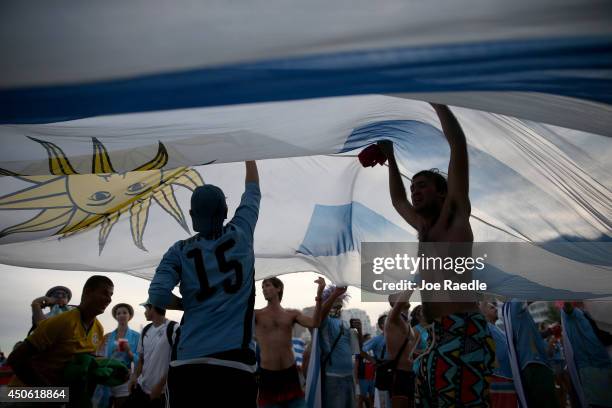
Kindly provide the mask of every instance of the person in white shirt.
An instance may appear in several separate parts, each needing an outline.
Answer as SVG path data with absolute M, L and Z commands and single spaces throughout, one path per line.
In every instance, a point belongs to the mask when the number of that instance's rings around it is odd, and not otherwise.
M 165 310 L 151 305 L 148 300 L 140 306 L 145 306 L 145 318 L 152 323 L 143 328 L 138 345 L 137 351 L 140 357 L 137 368 L 130 381 L 129 387 L 131 394 L 125 406 L 129 407 L 164 407 L 166 398 L 165 394 L 167 377 L 172 351 L 172 347 L 176 342 L 178 324 L 165 318 Z

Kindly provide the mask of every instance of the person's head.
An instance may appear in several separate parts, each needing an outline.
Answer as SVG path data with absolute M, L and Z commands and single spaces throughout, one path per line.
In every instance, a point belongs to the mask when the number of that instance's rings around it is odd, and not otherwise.
M 148 302 L 144 302 L 146 303 L 140 304 L 145 307 L 145 311 L 144 314 L 147 321 L 151 321 L 164 318 L 167 310 L 154 306 Z
M 191 199 L 191 203 L 190 216 L 192 217 L 193 229 L 198 232 L 204 235 L 217 234 L 222 230 L 224 221 L 227 217 L 228 207 L 227 207 L 225 195 L 219 187 L 208 184 L 206 185 L 197 187 L 193 192 Z
M 46 296 L 56 299 L 56 304 L 60 306 L 64 306 L 70 302 L 72 295 L 70 289 L 64 286 L 56 286 L 51 288 L 47 291 Z
M 264 297 L 266 301 L 270 301 L 277 297 L 279 302 L 282 300 L 283 295 L 284 285 L 282 281 L 276 277 L 270 277 L 272 278 L 267 278 L 262 281 L 262 289 Z
M 329 313 L 329 317 L 340 317 L 342 308 L 345 302 L 349 300 L 349 296 L 346 292 L 340 296 L 336 298 L 333 304 Z M 324 290 L 322 294 L 322 301 L 325 302 L 332 294 L 336 289 L 336 285 L 328 285 Z
M 389 294 L 388 300 L 391 307 L 394 307 L 396 303 L 402 294 L 400 293 Z M 411 306 L 409 302 L 405 301 L 407 302 L 402 302 L 401 309 L 401 313 L 404 314 L 408 313 L 408 310 L 409 312 Z
M 413 176 L 410 188 L 412 205 L 417 212 L 439 212 L 446 197 L 448 188 L 446 179 L 436 168 L 429 170 L 424 170 L 417 173 Z
M 132 319 L 134 315 L 134 311 L 131 305 L 124 303 L 119 303 L 112 308 L 112 315 L 119 324 L 127 324 L 128 321 Z
M 378 328 L 382 331 L 384 331 L 384 327 L 387 316 L 387 314 L 382 314 L 384 315 L 379 316 L 377 323 Z
M 111 279 L 105 276 L 99 275 L 94 275 L 87 280 L 83 288 L 80 306 L 82 310 L 87 310 L 96 315 L 102 314 L 111 302 L 114 289 L 114 285 Z
M 481 313 L 484 315 L 488 322 L 493 323 L 495 323 L 498 319 L 498 312 L 497 307 L 494 303 L 481 301 L 479 306 L 480 306 Z

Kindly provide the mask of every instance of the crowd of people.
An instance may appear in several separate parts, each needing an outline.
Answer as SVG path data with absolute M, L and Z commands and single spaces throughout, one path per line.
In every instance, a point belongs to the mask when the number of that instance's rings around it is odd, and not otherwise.
M 319 328 L 322 353 L 321 366 L 323 378 L 322 399 L 324 407 L 418 407 L 415 399 L 416 383 L 423 357 L 434 346 L 433 326 L 426 321 L 421 304 L 410 311 L 410 303 L 398 296 L 391 296 L 391 309 L 377 319 L 377 335 L 363 334 L 361 320 L 342 320 L 342 309 L 347 299 L 344 288 L 326 287 L 323 278 L 317 278 L 314 314 L 310 315 L 280 306 L 284 289 L 282 280 L 275 277 L 262 281 L 262 291 L 268 306 L 254 311 L 256 351 L 256 384 L 255 397 L 260 407 L 307 407 L 304 387 L 308 374 L 308 364 L 313 345 L 309 342 L 303 355 L 295 352 L 296 339 L 292 335 L 295 323 L 310 329 Z M 151 322 L 139 332 L 132 330 L 128 323 L 134 316 L 134 307 L 125 303 L 116 303 L 110 312 L 117 322 L 117 328 L 103 336 L 101 328 L 94 316 L 105 309 L 112 294 L 112 281 L 97 275 L 86 282 L 83 296 L 99 298 L 97 302 L 83 301 L 76 307 L 66 307 L 62 319 L 51 320 L 52 314 L 38 314 L 45 306 L 53 310 L 59 298 L 69 302 L 71 297 L 52 297 L 56 289 L 70 295 L 69 288 L 56 287 L 49 290 L 45 299 L 40 298 L 33 301 L 33 317 L 38 315 L 35 332 L 17 346 L 11 361 L 24 358 L 20 353 L 25 353 L 32 359 L 30 367 L 16 363 L 12 386 L 62 384 L 60 376 L 75 354 L 92 353 L 99 358 L 120 361 L 128 370 L 116 372 L 123 376 L 111 385 L 101 383 L 87 392 L 92 394 L 91 407 L 161 407 L 166 405 L 168 393 L 167 381 L 170 364 L 175 358 L 179 324 L 165 318 L 166 310 L 152 305 L 149 300 L 142 303 L 146 319 Z M 572 385 L 562 341 L 561 321 L 543 323 L 537 326 L 528 310 L 528 302 L 510 300 L 504 310 L 512 322 L 508 326 L 499 315 L 500 307 L 493 301 L 480 301 L 479 306 L 494 344 L 495 361 L 487 378 L 489 388 L 488 405 L 492 407 L 518 407 L 519 400 L 511 364 L 511 359 L 516 357 L 527 406 L 546 407 L 582 407 L 580 397 Z M 560 318 L 588 322 L 577 332 L 569 330 L 567 335 L 581 354 L 579 359 L 592 362 L 590 366 L 583 362 L 583 376 L 605 374 L 593 370 L 593 355 L 599 354 L 601 367 L 606 368 L 606 346 L 612 345 L 612 335 L 598 328 L 580 303 L 563 303 Z M 594 400 L 592 406 L 608 406 L 606 389 L 595 389 L 603 380 L 590 379 L 587 400 Z M 9 367 L 3 352 L 0 356 L 0 366 Z M 589 342 L 589 350 L 580 349 L 580 343 Z M 44 300 L 43 308 L 37 307 Z
M 139 333 L 128 327 L 135 312 L 131 305 L 119 302 L 110 311 L 117 322 L 116 329 L 106 334 L 96 317 L 105 312 L 112 299 L 114 286 L 109 277 L 94 275 L 85 282 L 79 306 L 69 306 L 71 290 L 58 285 L 32 303 L 32 330 L 26 339 L 15 347 L 6 362 L 15 373 L 10 386 L 38 386 L 65 385 L 70 387 L 70 406 L 159 407 L 225 406 L 230 407 L 304 407 L 309 396 L 304 394 L 304 381 L 309 382 L 309 355 L 320 355 L 319 366 L 322 407 L 508 407 L 520 404 L 536 407 L 584 406 L 584 401 L 593 406 L 612 406 L 609 387 L 603 387 L 612 369 L 600 332 L 588 320 L 588 315 L 568 302 L 562 307 L 564 345 L 555 326 L 539 332 L 524 302 L 514 300 L 504 303 L 503 330 L 498 325 L 497 306 L 465 294 L 445 294 L 443 301 L 423 295 L 423 304 L 410 313 L 410 291 L 390 295 L 390 311 L 378 319 L 378 334 L 368 339 L 359 320 L 343 321 L 342 308 L 347 299 L 346 287 L 325 286 L 323 278 L 316 280 L 313 315 L 282 307 L 284 285 L 274 276 L 261 282 L 267 306 L 255 311 L 254 235 L 261 199 L 257 163 L 250 161 L 246 163 L 245 190 L 233 217 L 227 223 L 228 209 L 223 191 L 210 183 L 193 190 L 190 213 L 196 235 L 175 243 L 164 255 L 151 282 L 147 300 L 141 304 L 149 324 Z M 450 147 L 450 160 L 447 179 L 438 172 L 429 170 L 413 175 L 408 199 L 391 142 L 383 141 L 375 145 L 389 163 L 389 185 L 394 208 L 418 233 L 420 242 L 471 243 L 467 145 L 462 129 L 447 106 L 433 104 Z M 296 362 L 292 332 L 295 324 L 317 331 L 317 342 L 306 347 L 300 368 Z M 164 317 L 169 309 L 184 311 L 180 324 Z M 576 367 L 583 386 L 579 391 L 567 368 Z M 567 344 L 573 345 L 572 364 L 568 364 Z M 469 272 L 454 278 L 469 281 Z M 423 270 L 422 279 L 435 279 Z M 181 297 L 172 294 L 178 284 Z

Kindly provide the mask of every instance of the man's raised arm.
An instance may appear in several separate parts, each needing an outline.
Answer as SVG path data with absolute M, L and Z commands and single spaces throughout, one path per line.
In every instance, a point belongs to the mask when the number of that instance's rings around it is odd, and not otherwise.
M 448 198 L 467 209 L 468 213 L 470 212 L 469 195 L 469 178 L 468 159 L 467 144 L 464 132 L 455 116 L 447 106 L 432 103 L 431 105 L 437 114 L 441 124 L 445 136 L 450 146 L 450 158 L 448 172 Z
M 323 304 L 321 308 L 321 321 L 326 318 L 330 311 L 335 301 L 347 291 L 347 287 L 336 287 L 325 302 Z
M 236 210 L 234 216 L 230 222 L 231 223 L 240 227 L 247 231 L 252 238 L 259 215 L 259 209 L 261 198 L 261 194 L 259 186 L 259 178 L 257 166 L 255 161 L 246 161 L 245 164 L 246 168 L 245 185 L 245 190 L 241 198 L 240 204 Z
M 315 300 L 315 308 L 314 313 L 312 317 L 305 315 L 299 311 L 296 319 L 297 323 L 304 327 L 311 328 L 315 328 L 319 327 L 321 319 L 321 299 L 322 293 L 325 287 L 325 281 L 321 276 L 314 282 L 318 284 L 317 293 Z
M 394 152 L 394 147 L 392 142 L 386 140 L 378 142 L 378 146 L 387 157 L 389 169 L 389 187 L 392 203 L 397 212 L 414 228 L 418 230 L 419 225 L 418 224 L 419 217 L 407 197 L 401 174 L 398 167 Z
M 250 182 L 254 182 L 259 184 L 259 178 L 257 166 L 255 161 L 247 161 L 245 162 L 246 166 L 246 173 L 245 184 Z
M 156 270 L 148 290 L 149 300 L 152 305 L 164 309 L 177 309 L 178 305 L 176 296 L 171 292 L 180 280 L 181 263 L 178 246 L 181 244 L 177 243 L 166 252 Z M 181 301 L 180 307 L 183 307 Z
M 402 325 L 401 317 L 401 313 L 405 306 L 409 301 L 411 295 L 413 291 L 407 290 L 402 292 L 390 295 L 389 300 L 392 305 L 392 308 L 387 317 L 385 324 L 385 327 L 388 323 L 400 326 Z

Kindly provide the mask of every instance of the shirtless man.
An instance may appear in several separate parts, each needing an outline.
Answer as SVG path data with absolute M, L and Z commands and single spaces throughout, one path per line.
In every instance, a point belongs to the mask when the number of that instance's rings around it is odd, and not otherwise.
M 435 343 L 430 352 L 424 355 L 417 378 L 416 395 L 416 404 L 420 406 L 448 407 L 453 406 L 487 406 L 489 400 L 486 376 L 490 374 L 494 356 L 493 342 L 488 332 L 486 319 L 479 311 L 477 302 L 470 298 L 473 294 L 458 295 L 446 293 L 446 302 L 423 302 L 423 308 L 426 319 L 434 324 Z M 469 199 L 468 154 L 465 136 L 456 118 L 446 105 L 431 104 L 437 114 L 450 147 L 450 157 L 447 180 L 437 172 L 425 170 L 414 174 L 410 188 L 411 201 L 407 196 L 394 154 L 392 142 L 379 142 L 379 146 L 389 160 L 389 185 L 393 206 L 404 219 L 418 232 L 419 242 L 462 243 L 473 243 L 473 235 L 470 223 L 471 208 Z M 422 280 L 431 281 L 437 278 L 429 271 L 422 271 Z M 455 276 L 463 281 L 471 279 L 467 271 L 462 275 Z M 467 339 L 470 344 L 469 350 L 463 346 Z M 422 295 L 424 300 L 429 298 L 426 291 Z M 453 358 L 453 353 L 458 354 L 459 358 Z
M 404 292 L 397 295 L 391 295 L 389 299 L 392 308 L 385 322 L 384 330 L 387 349 L 391 359 L 397 359 L 397 363 L 392 386 L 390 390 L 391 400 L 391 404 L 393 408 L 409 408 L 414 407 L 415 375 L 412 369 L 413 362 L 411 358 L 411 353 L 414 348 L 415 342 L 415 338 L 408 320 L 408 313 L 410 306 L 408 299 L 409 292 Z
M 292 326 L 296 323 L 308 328 L 314 328 L 319 326 L 321 315 L 321 296 L 326 282 L 320 277 L 315 282 L 318 286 L 315 309 L 313 317 L 304 315 L 299 310 L 285 309 L 280 304 L 282 299 L 284 286 L 282 281 L 275 277 L 262 280 L 263 295 L 268 303 L 266 307 L 255 311 L 255 331 L 261 354 L 259 390 L 259 407 L 265 407 L 270 406 L 305 407 L 304 393 L 302 389 L 298 370 L 295 364 L 292 342 Z

